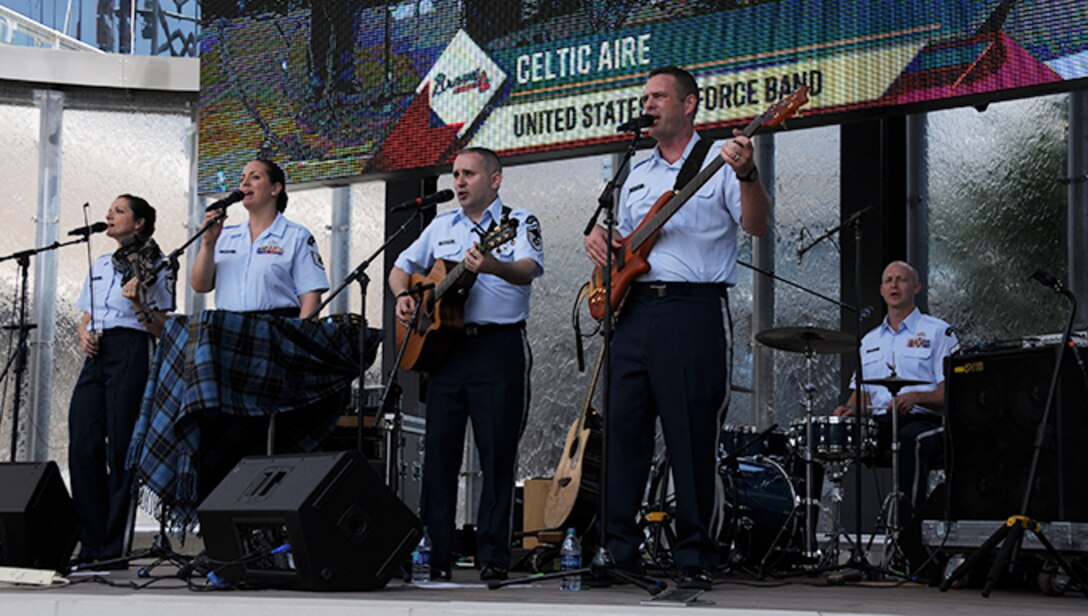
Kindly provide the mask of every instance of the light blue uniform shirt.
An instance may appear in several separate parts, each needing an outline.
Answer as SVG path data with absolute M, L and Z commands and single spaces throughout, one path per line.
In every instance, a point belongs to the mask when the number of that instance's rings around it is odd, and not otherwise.
M 438 258 L 460 263 L 465 253 L 480 237 L 472 230 L 476 227 L 461 208 L 439 214 L 415 241 L 399 255 L 395 263 L 397 267 L 410 274 L 427 274 Z M 510 324 L 526 320 L 528 316 L 531 285 L 514 285 L 493 274 L 480 274 L 469 292 L 465 307 L 465 322 L 477 324 Z M 513 209 L 508 216 L 518 221 L 516 239 L 493 250 L 492 254 L 500 261 L 512 262 L 525 258 L 531 258 L 537 265 L 535 278 L 543 274 L 543 248 L 539 220 L 526 210 Z M 495 200 L 482 215 L 478 227 L 486 231 L 494 221 L 498 225 L 502 213 L 501 198 Z
M 99 257 L 93 262 L 90 275 L 85 281 L 77 302 L 77 307 L 81 311 L 92 315 L 93 327 L 94 331 L 103 331 L 116 328 L 125 328 L 143 331 L 147 331 L 146 327 L 138 321 L 135 305 L 122 294 L 122 275 L 114 268 L 112 260 L 113 252 Z M 148 288 L 145 297 L 148 308 L 168 312 L 175 311 L 175 301 L 164 272 L 158 276 L 155 284 Z M 92 283 L 94 304 L 92 312 L 91 297 L 91 287 Z M 92 324 L 88 323 L 89 330 Z
M 272 225 L 251 242 L 248 223 L 224 227 L 215 247 L 215 302 L 218 309 L 243 312 L 269 310 L 301 306 L 299 296 L 312 291 L 327 291 L 329 285 L 323 262 L 312 234 L 304 227 L 278 214 Z
M 938 318 L 923 314 L 916 308 L 901 324 L 898 332 L 894 331 L 886 319 L 863 337 L 861 350 L 864 381 L 890 376 L 893 365 L 898 378 L 926 381 L 928 384 L 902 388 L 901 393 L 913 391 L 933 392 L 945 379 L 943 364 L 944 360 L 958 343 L 957 337 L 948 323 Z M 884 414 L 891 401 L 890 391 L 883 386 L 863 385 L 864 390 L 870 395 L 870 405 L 883 408 L 874 408 L 873 415 Z M 916 405 L 910 413 L 934 413 L 924 407 Z M 850 387 L 856 388 L 856 374 Z
M 658 281 L 736 284 L 737 232 L 741 218 L 739 181 L 730 167 L 724 167 L 712 177 L 682 206 L 664 226 L 649 256 L 651 270 L 637 280 L 642 281 Z M 617 231 L 626 237 L 640 224 L 656 201 L 673 188 L 681 168 L 699 137 L 697 133 L 689 143 L 682 158 L 671 165 L 665 161 L 656 146 L 650 156 L 633 167 L 622 189 L 617 219 Z M 710 148 L 702 166 L 719 155 L 723 142 L 715 142 Z

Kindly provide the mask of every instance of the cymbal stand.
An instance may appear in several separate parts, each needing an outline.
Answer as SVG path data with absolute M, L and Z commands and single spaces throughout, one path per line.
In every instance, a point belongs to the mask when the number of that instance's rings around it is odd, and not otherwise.
M 805 358 L 805 381 L 802 387 L 805 399 L 804 404 L 804 419 L 805 441 L 803 452 L 803 457 L 805 469 L 805 496 L 804 501 L 805 521 L 804 554 L 806 558 L 817 558 L 820 554 L 815 545 L 815 530 L 813 523 L 819 503 L 813 496 L 814 479 L 813 434 L 813 401 L 815 393 L 815 386 L 812 377 L 815 353 L 806 343 Z
M 900 444 L 898 438 L 898 408 L 896 402 L 896 397 L 902 388 L 896 385 L 890 384 L 886 386 L 891 395 L 891 401 L 888 409 L 891 419 L 891 459 L 892 489 L 889 498 L 886 535 L 882 564 L 883 570 L 892 570 L 892 565 L 897 556 L 904 562 L 898 540 L 900 528 L 899 520 L 900 502 L 902 495 L 899 477 L 900 457 Z M 891 369 L 891 378 L 896 377 L 894 365 Z M 863 445 L 859 441 L 858 448 Z

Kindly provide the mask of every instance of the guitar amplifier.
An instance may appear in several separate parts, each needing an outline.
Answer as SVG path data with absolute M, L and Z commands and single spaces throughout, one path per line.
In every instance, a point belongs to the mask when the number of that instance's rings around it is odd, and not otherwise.
M 1036 431 L 1043 417 L 1054 366 L 1056 346 L 1047 346 L 958 356 L 949 359 L 946 388 L 948 414 L 950 510 L 952 520 L 1000 520 L 1020 512 L 1035 448 Z M 1073 353 L 1088 353 L 1076 347 L 1066 351 L 1053 405 L 1042 434 L 1042 446 L 1027 514 L 1041 521 L 1088 522 L 1088 446 L 1087 376 L 1083 373 Z

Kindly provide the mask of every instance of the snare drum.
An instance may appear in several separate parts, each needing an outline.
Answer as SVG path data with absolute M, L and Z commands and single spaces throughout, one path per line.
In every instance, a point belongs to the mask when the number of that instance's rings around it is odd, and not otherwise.
M 818 459 L 836 461 L 853 457 L 855 450 L 854 441 L 856 416 L 817 416 L 812 418 L 813 456 Z M 871 418 L 861 418 L 862 427 L 861 457 L 872 458 L 876 450 L 877 436 L 877 423 Z M 800 418 L 791 422 L 791 441 L 798 453 L 802 453 L 806 443 L 805 418 Z
M 719 441 L 719 459 L 723 459 L 744 447 L 757 438 L 761 431 L 751 425 L 737 425 L 727 424 L 722 430 Z M 743 450 L 739 455 L 745 457 L 761 456 L 785 457 L 788 450 L 788 434 L 776 431 L 768 434 Z

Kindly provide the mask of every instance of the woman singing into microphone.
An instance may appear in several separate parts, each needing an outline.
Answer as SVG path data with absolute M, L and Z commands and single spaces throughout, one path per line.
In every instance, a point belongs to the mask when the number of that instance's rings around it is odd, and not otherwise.
M 125 468 L 125 459 L 148 375 L 153 336 L 161 334 L 168 312 L 175 309 L 173 283 L 163 274 L 149 287 L 140 282 L 164 257 L 153 239 L 157 212 L 144 199 L 124 193 L 112 203 L 106 217 L 106 234 L 119 244 L 115 251 L 95 259 L 77 303 L 82 315 L 78 330 L 80 346 L 87 356 L 71 398 L 69 414 L 69 463 L 73 501 L 82 524 L 78 563 L 88 563 L 122 557 L 131 493 L 131 474 Z
M 283 214 L 288 202 L 285 173 L 278 165 L 266 160 L 253 160 L 244 167 L 239 189 L 245 196 L 241 202 L 249 214 L 248 223 L 224 227 L 221 222 L 209 228 L 202 238 L 202 246 L 191 269 L 190 282 L 195 291 L 205 293 L 215 289 L 215 301 L 217 309 L 270 314 L 288 317 L 305 317 L 320 305 L 321 294 L 329 288 L 328 278 L 313 236 L 306 228 L 287 219 Z M 219 214 L 217 209 L 206 213 L 205 225 Z

